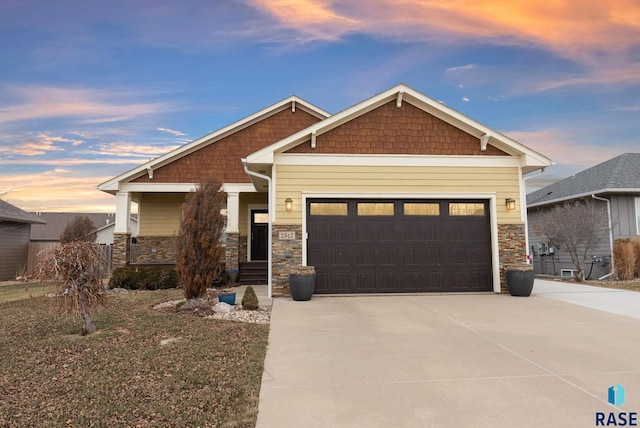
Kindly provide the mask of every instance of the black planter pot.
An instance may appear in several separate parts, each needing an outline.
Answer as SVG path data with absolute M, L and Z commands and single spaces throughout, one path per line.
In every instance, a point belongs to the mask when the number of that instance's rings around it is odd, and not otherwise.
M 303 275 L 295 274 L 289 274 L 289 284 L 290 288 L 291 296 L 294 301 L 306 301 L 310 300 L 313 294 L 315 287 L 315 274 L 307 274 Z
M 506 270 L 506 279 L 510 294 L 513 296 L 524 297 L 530 296 L 531 294 L 534 282 L 534 274 L 533 270 Z

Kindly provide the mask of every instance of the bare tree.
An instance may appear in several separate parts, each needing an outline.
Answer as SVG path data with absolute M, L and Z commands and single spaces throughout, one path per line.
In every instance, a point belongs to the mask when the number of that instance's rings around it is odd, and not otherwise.
M 222 262 L 224 251 L 220 239 L 224 231 L 225 219 L 221 212 L 226 202 L 226 193 L 221 192 L 221 184 L 214 177 L 199 184 L 194 192 L 189 194 L 183 207 L 179 234 L 177 240 L 177 264 L 176 268 L 181 286 L 187 299 L 198 298 L 203 296 L 216 278 L 223 272 L 224 266 Z
M 539 222 L 535 228 L 537 233 L 545 236 L 552 245 L 561 251 L 565 251 L 570 255 L 572 262 L 576 269 L 575 279 L 580 282 L 584 281 L 584 265 L 591 252 L 600 242 L 602 238 L 602 232 L 607 230 L 608 226 L 606 222 L 607 216 L 606 208 L 591 199 L 584 199 L 561 204 L 547 210 L 539 210 Z
M 97 236 L 95 224 L 86 216 L 77 216 L 69 221 L 60 237 L 60 241 L 62 244 L 74 241 L 80 241 L 95 242 Z
M 102 260 L 101 251 L 97 245 L 84 241 L 72 241 L 48 250 L 43 258 L 36 267 L 36 277 L 41 281 L 54 281 L 58 287 L 56 301 L 58 309 L 64 314 L 79 314 L 83 322 L 82 334 L 86 335 L 97 331 L 90 314 L 90 310 L 97 306 L 104 306 L 106 302 L 106 297 L 102 283 L 96 274 L 96 268 Z

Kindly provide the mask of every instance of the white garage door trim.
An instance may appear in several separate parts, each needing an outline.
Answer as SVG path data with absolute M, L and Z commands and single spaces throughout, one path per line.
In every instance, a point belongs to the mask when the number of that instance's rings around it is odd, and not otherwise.
M 490 225 L 492 260 L 493 286 L 493 291 L 500 294 L 499 255 L 497 222 L 496 193 L 384 193 L 328 193 L 324 192 L 302 191 L 302 261 L 303 265 L 307 265 L 307 199 L 335 198 L 356 199 L 354 198 L 397 199 L 405 198 L 408 199 L 483 199 L 489 201 L 490 217 Z

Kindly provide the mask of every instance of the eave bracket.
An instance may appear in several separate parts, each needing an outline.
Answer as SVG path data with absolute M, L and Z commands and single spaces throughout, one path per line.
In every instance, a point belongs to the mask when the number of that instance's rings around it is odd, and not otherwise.
M 401 108 L 402 104 L 403 97 L 404 93 L 404 91 L 399 91 L 397 95 L 396 102 L 396 106 L 397 108 Z
M 490 134 L 486 133 L 480 137 L 481 147 L 481 151 L 486 151 L 488 142 L 491 136 Z

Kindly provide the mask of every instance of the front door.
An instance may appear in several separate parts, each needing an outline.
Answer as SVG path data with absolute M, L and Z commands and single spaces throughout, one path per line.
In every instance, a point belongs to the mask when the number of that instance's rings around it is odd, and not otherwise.
M 251 249 L 250 254 L 251 261 L 267 260 L 268 232 L 268 211 L 264 209 L 251 210 L 251 234 L 250 238 L 251 240 L 250 245 Z

